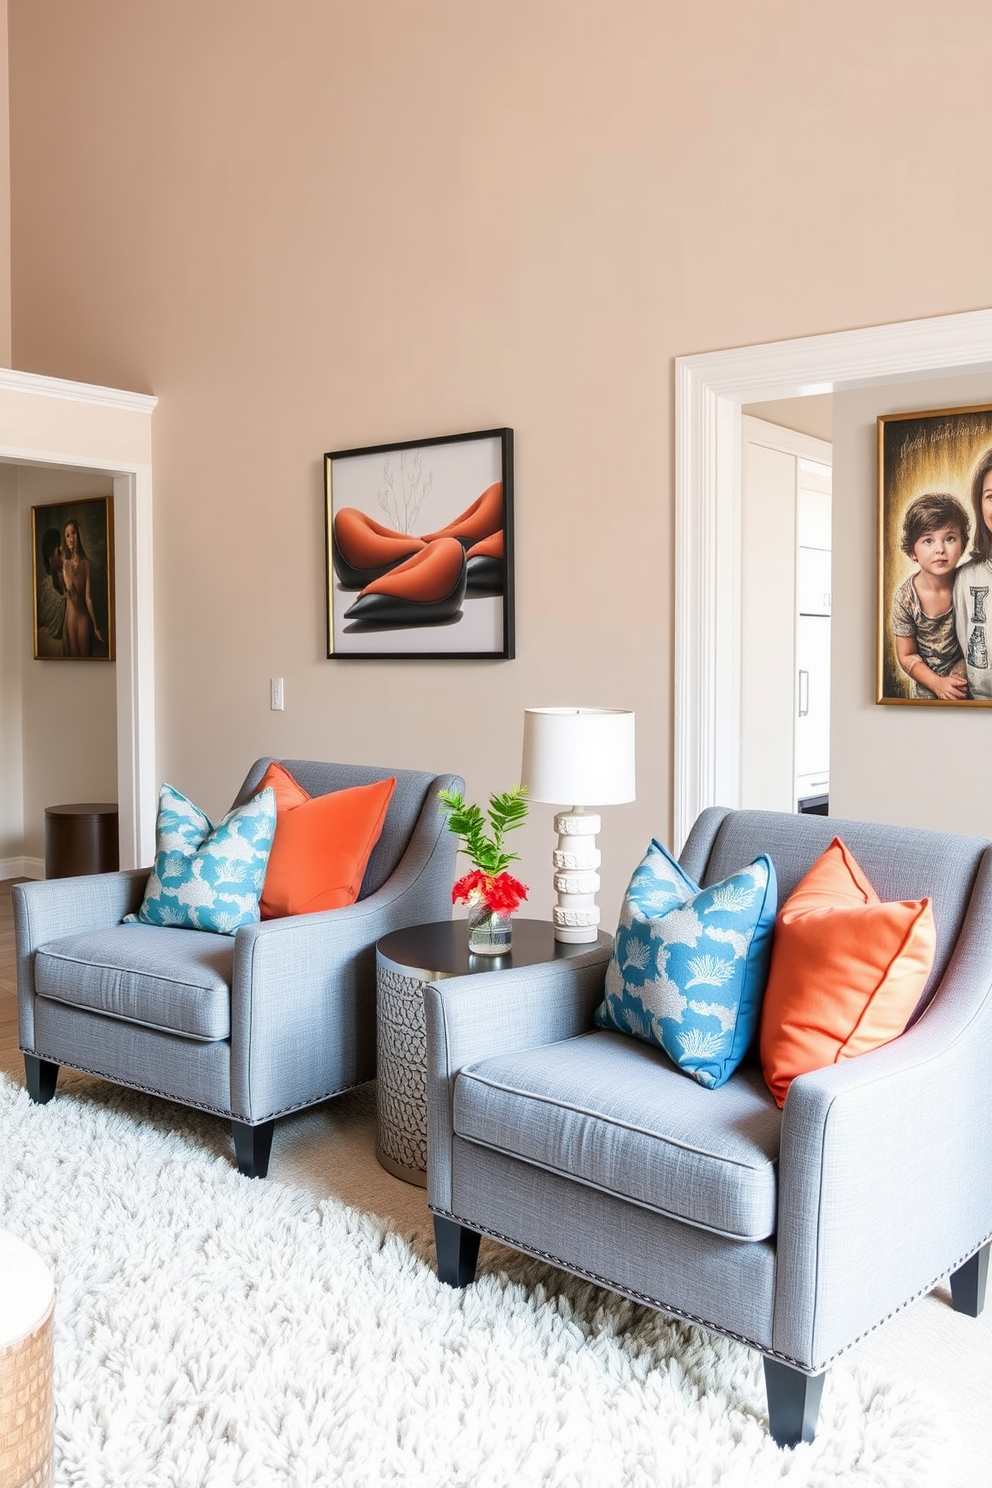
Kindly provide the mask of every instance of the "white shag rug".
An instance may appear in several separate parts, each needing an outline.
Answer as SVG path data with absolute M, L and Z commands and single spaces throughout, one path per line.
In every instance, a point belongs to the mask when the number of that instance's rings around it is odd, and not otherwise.
M 492 1271 L 461 1292 L 438 1283 L 432 1255 L 372 1217 L 274 1182 L 241 1179 L 219 1142 L 219 1122 L 98 1082 L 80 1082 L 40 1108 L 9 1078 L 0 1076 L 0 1224 L 35 1246 L 56 1277 L 57 1488 L 470 1488 L 764 1488 L 909 1488 L 938 1482 L 942 1435 L 936 1411 L 909 1383 L 870 1377 L 839 1362 L 827 1376 L 816 1442 L 784 1453 L 767 1438 L 760 1360 L 748 1350 L 624 1301 L 556 1270 L 497 1251 Z

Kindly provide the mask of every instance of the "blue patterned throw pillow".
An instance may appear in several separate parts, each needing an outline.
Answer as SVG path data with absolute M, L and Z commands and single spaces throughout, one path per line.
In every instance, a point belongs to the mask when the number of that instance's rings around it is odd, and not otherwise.
M 276 823 L 275 793 L 269 786 L 243 805 L 232 809 L 216 827 L 194 803 L 166 783 L 160 789 L 156 834 L 156 858 L 138 914 L 127 916 L 125 921 L 234 934 L 239 927 L 259 921 L 259 904 Z
M 653 841 L 628 885 L 606 978 L 606 995 L 595 1015 L 598 1026 L 627 1033 L 662 1048 L 681 1070 L 709 1089 L 723 1085 L 743 1059 L 757 1027 L 768 970 L 777 902 L 777 885 L 772 861 L 765 855 L 718 884 L 700 889 L 657 841 Z

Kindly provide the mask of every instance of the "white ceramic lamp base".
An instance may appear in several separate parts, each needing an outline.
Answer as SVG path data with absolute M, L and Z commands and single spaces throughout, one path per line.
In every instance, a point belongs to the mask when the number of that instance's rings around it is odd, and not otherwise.
M 559 843 L 553 854 L 554 880 L 557 902 L 553 910 L 554 937 L 559 942 L 575 944 L 596 942 L 601 913 L 594 899 L 600 887 L 599 869 L 602 857 L 594 839 L 601 828 L 600 816 L 574 806 L 568 813 L 557 814 L 553 820 Z

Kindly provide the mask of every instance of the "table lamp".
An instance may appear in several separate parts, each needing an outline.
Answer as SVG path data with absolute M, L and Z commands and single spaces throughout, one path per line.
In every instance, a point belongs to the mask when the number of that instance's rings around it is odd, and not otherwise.
M 559 840 L 553 855 L 556 902 L 553 914 L 555 940 L 575 944 L 596 941 L 601 912 L 594 899 L 600 886 L 599 868 L 602 857 L 594 839 L 601 828 L 600 816 L 585 808 L 628 802 L 635 799 L 634 713 L 630 710 L 575 707 L 525 709 L 521 784 L 526 786 L 531 800 L 571 805 L 569 810 L 555 815 L 554 824 Z

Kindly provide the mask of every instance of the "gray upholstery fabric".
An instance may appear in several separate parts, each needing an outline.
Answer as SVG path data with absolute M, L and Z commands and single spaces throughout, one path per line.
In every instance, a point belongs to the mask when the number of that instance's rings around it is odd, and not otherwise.
M 428 1198 L 432 1206 L 448 1210 L 451 1200 L 453 1122 L 452 1107 L 456 1074 L 485 1057 L 555 1043 L 592 1029 L 594 1010 L 602 1000 L 609 951 L 593 947 L 587 952 L 540 966 L 514 969 L 498 974 L 499 997 L 493 997 L 491 973 L 455 978 L 425 985 L 424 995 L 427 1036 L 428 1134 Z
M 631 1079 L 618 1076 L 613 1037 L 587 1036 L 602 989 L 606 957 L 577 968 L 564 962 L 499 976 L 499 996 L 482 995 L 477 978 L 452 979 L 427 986 L 429 1137 L 428 1197 L 431 1208 L 513 1244 L 740 1337 L 810 1373 L 819 1373 L 840 1351 L 966 1261 L 992 1236 L 992 1079 L 992 847 L 983 840 L 867 823 L 715 808 L 703 814 L 686 843 L 682 863 L 698 882 L 717 881 L 767 850 L 775 863 L 783 900 L 836 834 L 844 839 L 883 899 L 932 897 L 939 938 L 930 1000 L 903 1036 L 872 1052 L 795 1079 L 780 1117 L 774 1236 L 754 1242 L 728 1239 L 645 1207 L 646 1185 L 671 1179 L 677 1194 L 697 1185 L 684 1207 L 690 1220 L 727 1201 L 720 1188 L 725 1166 L 654 1172 L 645 1133 L 654 1133 L 656 1154 L 694 1134 L 729 1152 L 756 1133 L 737 1124 L 748 1100 L 761 1095 L 755 1067 L 742 1066 L 720 1091 L 705 1091 L 675 1073 L 660 1096 L 656 1061 L 632 1054 L 622 1062 Z M 775 1143 L 758 1121 L 756 1146 L 772 1163 Z M 693 1119 L 707 1102 L 710 1122 Z M 664 1102 L 684 1089 L 684 1104 Z M 642 1094 L 632 1072 L 643 1068 Z
M 375 1077 L 375 944 L 383 935 L 405 926 L 450 918 L 457 844 L 437 803 L 439 789 L 465 789 L 462 777 L 287 760 L 284 765 L 313 794 L 397 775 L 397 786 L 357 904 L 341 909 L 243 926 L 233 938 L 120 922 L 140 905 L 148 871 L 14 885 L 20 1046 L 46 1061 L 78 1067 L 255 1125 Z M 253 767 L 237 799 L 246 799 L 269 762 L 261 759 Z M 181 990 L 172 982 L 184 957 L 192 978 Z M 127 943 L 142 948 L 129 969 L 123 951 Z M 211 977 L 213 973 L 230 987 L 229 997 Z M 199 947 L 191 956 L 185 937 L 193 937 Z M 223 940 L 225 960 L 211 948 Z
M 779 1193 L 779 1277 L 776 1306 L 776 1344 L 784 1351 L 814 1360 L 828 1360 L 866 1329 L 865 1317 L 878 1321 L 974 1253 L 992 1233 L 992 1168 L 986 1159 L 992 1140 L 992 856 L 987 850 L 976 878 L 968 913 L 941 986 L 927 1010 L 904 1036 L 860 1058 L 800 1077 L 791 1087 L 784 1110 Z
M 453 1214 L 494 1235 L 644 1301 L 770 1350 L 775 1264 L 772 1242 L 741 1243 L 691 1227 L 504 1155 L 464 1143 L 455 1138 Z
M 782 1116 L 759 1073 L 753 1070 L 716 1090 L 708 1091 L 677 1070 L 661 1051 L 619 1033 L 594 1032 L 559 1043 L 489 1059 L 460 1072 L 455 1082 L 454 1127 L 456 1135 L 531 1162 L 669 1216 L 737 1239 L 760 1240 L 774 1233 L 776 1217 L 776 1164 Z
M 233 937 L 191 930 L 131 924 L 57 939 L 40 947 L 35 960 L 35 987 L 38 995 L 122 1019 L 205 1040 L 226 1039 L 230 1032 L 231 1006 L 230 989 L 234 955 Z
M 679 857 L 679 863 L 696 883 L 702 883 L 715 839 L 726 817 L 730 814 L 726 807 L 709 807 L 702 812 L 691 829 Z
M 251 1114 L 231 1108 L 229 1075 L 230 1049 L 229 1041 L 198 1041 L 114 1019 L 46 999 L 37 999 L 37 1036 L 40 1048 L 72 1050 L 61 1062 L 120 1084 L 162 1095 L 172 1100 L 249 1122 Z
M 73 933 L 112 928 L 120 924 L 125 915 L 137 911 L 143 899 L 149 869 L 138 869 L 100 875 L 51 880 L 39 893 L 34 885 L 15 884 L 12 888 L 20 1048 L 33 1051 L 35 1046 L 33 965 L 35 953 L 40 946 Z

